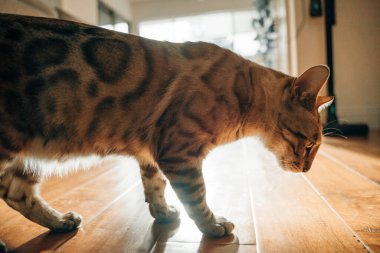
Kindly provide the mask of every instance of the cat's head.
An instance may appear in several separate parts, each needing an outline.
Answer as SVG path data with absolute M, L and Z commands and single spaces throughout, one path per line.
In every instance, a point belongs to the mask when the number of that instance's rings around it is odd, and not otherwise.
M 288 88 L 284 90 L 278 111 L 275 129 L 271 131 L 274 134 L 269 134 L 269 139 L 268 146 L 274 153 L 284 169 L 293 172 L 307 172 L 310 168 L 321 143 L 322 133 L 322 126 L 319 113 L 324 108 L 332 103 L 334 97 L 328 96 L 318 96 L 319 92 L 329 77 L 329 68 L 323 65 L 319 65 L 309 69 L 297 78 L 293 79 Z

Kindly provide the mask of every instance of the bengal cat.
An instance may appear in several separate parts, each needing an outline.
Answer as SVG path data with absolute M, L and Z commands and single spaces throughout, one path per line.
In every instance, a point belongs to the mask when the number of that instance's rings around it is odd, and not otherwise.
M 39 184 L 44 175 L 44 168 L 30 166 L 27 159 L 60 160 L 79 156 L 116 154 L 134 156 L 139 162 L 146 200 L 151 214 L 156 220 L 167 222 L 178 219 L 178 211 L 166 202 L 164 192 L 167 178 L 189 215 L 204 234 L 214 237 L 221 237 L 231 233 L 235 225 L 224 218 L 215 216 L 205 201 L 205 186 L 202 174 L 202 162 L 208 152 L 219 145 L 233 141 L 246 136 L 259 135 L 274 154 L 286 171 L 305 172 L 309 170 L 321 142 L 321 125 L 319 109 L 332 101 L 332 97 L 325 97 L 317 95 L 329 76 L 329 69 L 323 65 L 312 67 L 299 77 L 295 78 L 251 62 L 227 50 L 212 44 L 201 42 L 172 43 L 155 41 L 132 35 L 114 32 L 91 26 L 67 21 L 2 14 L 0 18 L 0 196 L 11 207 L 29 219 L 54 231 L 64 232 L 74 230 L 81 225 L 82 219 L 79 214 L 72 212 L 62 214 L 48 205 L 39 194 Z

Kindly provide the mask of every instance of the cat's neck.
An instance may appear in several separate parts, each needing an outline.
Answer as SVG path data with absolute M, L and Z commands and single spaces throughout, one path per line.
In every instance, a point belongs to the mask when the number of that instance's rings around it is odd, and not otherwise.
M 288 92 L 288 89 L 293 81 L 294 78 L 280 72 L 262 66 L 254 63 L 250 63 L 249 69 L 253 91 L 253 98 L 251 110 L 247 116 L 242 127 L 244 136 L 262 135 L 271 130 L 276 124 L 278 117 L 279 108 L 282 104 L 284 93 Z

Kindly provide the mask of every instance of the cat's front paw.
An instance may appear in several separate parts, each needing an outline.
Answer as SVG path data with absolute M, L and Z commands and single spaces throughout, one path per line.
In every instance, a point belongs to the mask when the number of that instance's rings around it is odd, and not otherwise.
M 217 238 L 225 236 L 231 234 L 234 228 L 234 224 L 223 217 L 220 217 L 216 218 L 215 223 L 210 223 L 201 225 L 199 228 L 202 232 L 204 234 L 210 237 L 217 237 Z
M 173 206 L 170 206 L 170 205 L 164 208 L 159 208 L 152 204 L 149 204 L 149 208 L 151 215 L 155 218 L 157 222 L 162 223 L 168 223 L 176 221 L 179 219 L 180 212 Z
M 74 230 L 80 227 L 82 222 L 82 218 L 80 214 L 73 212 L 69 212 L 64 215 L 63 215 L 62 219 L 59 224 L 59 225 L 53 228 L 51 228 L 52 231 L 57 232 L 69 232 Z

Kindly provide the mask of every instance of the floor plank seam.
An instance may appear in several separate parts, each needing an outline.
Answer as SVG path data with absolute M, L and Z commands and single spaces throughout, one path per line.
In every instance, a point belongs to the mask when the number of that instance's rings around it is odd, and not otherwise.
M 110 208 L 119 200 L 124 196 L 134 189 L 135 188 L 141 184 L 141 180 L 139 180 L 139 181 L 135 183 L 122 193 L 115 198 L 115 199 L 110 202 L 95 216 L 91 218 L 87 221 L 88 224 L 92 223 L 92 221 L 96 219 L 96 218 L 104 213 Z
M 216 245 L 222 246 L 227 245 L 234 245 L 251 246 L 257 246 L 256 244 L 250 243 L 221 243 L 215 242 L 217 243 L 212 243 L 212 241 L 197 241 L 199 242 L 193 241 L 194 242 L 188 241 L 168 241 L 164 242 L 160 241 L 156 241 L 156 245 L 157 243 L 166 244 L 199 244 Z
M 356 174 L 357 175 L 367 181 L 374 185 L 376 185 L 376 187 L 380 187 L 380 185 L 376 182 L 372 180 L 367 177 L 350 166 L 344 163 L 330 155 L 326 152 L 322 150 L 320 152 L 321 156 L 322 155 L 334 162 L 338 164 L 346 169 L 352 173 Z
M 257 243 L 253 244 L 256 246 L 257 252 L 259 252 L 259 241 L 257 227 L 257 222 L 256 215 L 254 207 L 254 201 L 252 193 L 253 192 L 252 187 L 249 181 L 249 179 L 252 175 L 251 169 L 250 171 L 247 165 L 245 168 L 246 179 L 248 187 L 250 203 L 251 213 L 253 221 L 254 230 L 255 236 L 255 242 Z M 248 156 L 249 158 L 248 153 L 247 147 L 246 145 L 242 145 L 242 147 L 245 159 L 247 159 Z
M 352 229 L 351 227 L 343 218 L 333 207 L 327 200 L 318 190 L 312 183 L 305 175 L 301 175 L 303 178 L 312 189 L 322 200 L 328 207 L 338 218 L 351 232 L 358 242 L 359 243 L 361 244 L 366 251 L 371 253 L 372 252 L 368 245 L 363 241 L 357 232 Z

